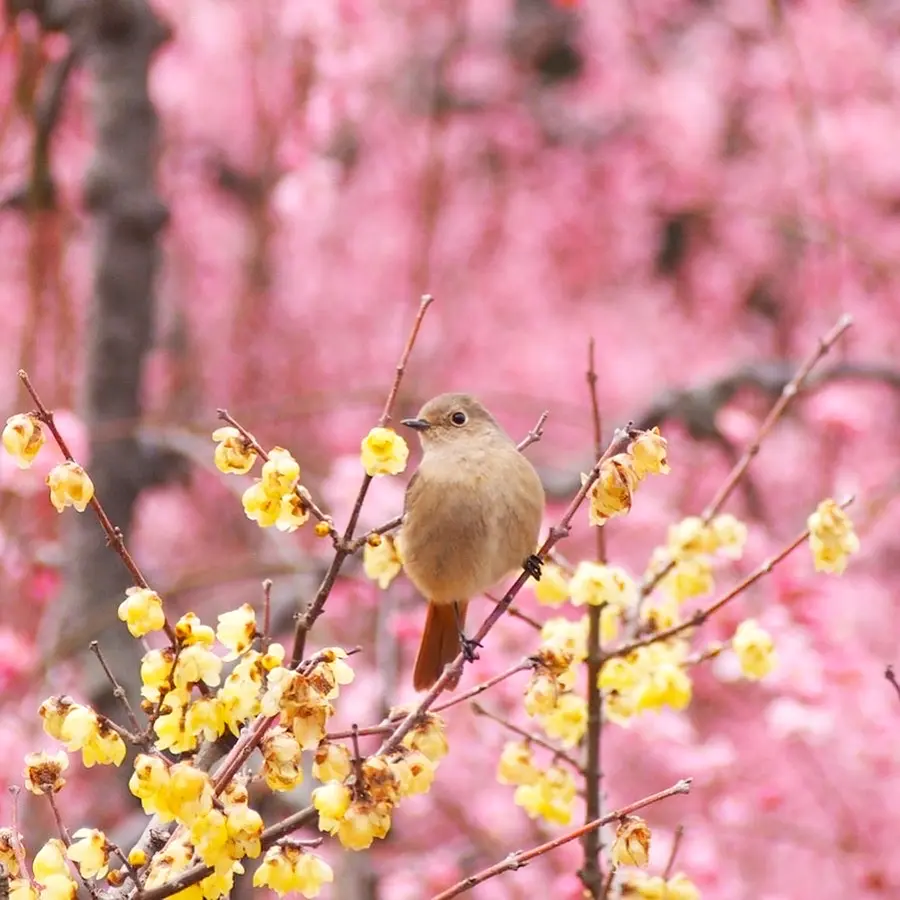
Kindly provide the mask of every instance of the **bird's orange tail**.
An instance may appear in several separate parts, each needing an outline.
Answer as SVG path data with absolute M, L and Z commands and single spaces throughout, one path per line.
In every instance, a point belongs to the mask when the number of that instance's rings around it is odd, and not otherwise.
M 413 680 L 414 688 L 419 691 L 430 689 L 442 674 L 445 666 L 455 660 L 461 650 L 459 631 L 465 623 L 467 603 L 458 603 L 459 612 L 458 617 L 453 604 L 436 604 L 429 602 L 424 629 L 415 663 Z M 453 690 L 458 682 L 458 678 L 447 685 L 449 690 Z

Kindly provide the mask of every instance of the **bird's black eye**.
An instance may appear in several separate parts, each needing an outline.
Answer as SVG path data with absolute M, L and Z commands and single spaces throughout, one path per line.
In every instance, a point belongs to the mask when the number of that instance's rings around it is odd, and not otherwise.
M 452 414 L 450 418 L 452 423 L 457 426 L 461 426 L 465 424 L 467 420 L 466 414 L 462 411 L 457 411 Z

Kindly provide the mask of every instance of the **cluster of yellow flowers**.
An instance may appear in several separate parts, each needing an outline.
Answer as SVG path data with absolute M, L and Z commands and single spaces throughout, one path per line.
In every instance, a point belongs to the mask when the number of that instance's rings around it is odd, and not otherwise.
M 652 474 L 667 474 L 670 470 L 666 457 L 667 441 L 659 434 L 659 428 L 649 430 L 640 432 L 624 451 L 611 457 L 602 464 L 599 477 L 589 491 L 589 520 L 592 525 L 602 526 L 611 518 L 629 513 L 632 505 L 633 494 L 643 479 Z M 588 476 L 582 474 L 582 483 Z
M 442 718 L 428 712 L 404 738 L 401 747 L 386 756 L 374 755 L 358 761 L 354 768 L 351 760 L 342 753 L 322 748 L 317 756 L 316 770 L 325 783 L 312 792 L 312 802 L 319 815 L 318 826 L 321 831 L 337 837 L 343 847 L 353 850 L 368 849 L 375 839 L 383 839 L 390 830 L 393 810 L 404 797 L 425 793 L 430 789 L 437 765 L 448 750 Z
M 854 531 L 852 522 L 844 511 L 834 500 L 829 498 L 822 501 L 808 519 L 809 539 L 816 571 L 841 574 L 845 571 L 849 557 L 859 551 L 860 543 Z
M 638 872 L 629 876 L 622 884 L 622 898 L 640 898 L 640 900 L 700 900 L 701 896 L 700 891 L 684 873 L 679 872 L 667 879 L 660 876 L 649 876 L 642 872 Z
M 531 818 L 542 818 L 551 823 L 565 825 L 571 821 L 573 803 L 578 792 L 572 772 L 555 762 L 545 769 L 539 768 L 534 762 L 530 744 L 521 741 L 505 743 L 498 763 L 497 778 L 501 784 L 516 786 L 514 802 L 525 810 Z

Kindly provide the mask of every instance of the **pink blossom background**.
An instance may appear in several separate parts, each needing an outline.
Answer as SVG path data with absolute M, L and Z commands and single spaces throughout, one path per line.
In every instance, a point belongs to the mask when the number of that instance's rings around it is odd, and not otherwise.
M 686 827 L 677 863 L 711 899 L 887 898 L 900 890 L 894 827 L 900 795 L 900 702 L 883 677 L 884 665 L 900 661 L 897 604 L 900 470 L 896 360 L 900 351 L 900 106 L 900 10 L 889 2 L 719 2 L 568 3 L 584 65 L 579 78 L 547 86 L 510 52 L 514 3 L 171 2 L 155 5 L 175 30 L 152 70 L 151 93 L 162 122 L 159 188 L 170 208 L 142 427 L 171 444 L 196 448 L 190 483 L 145 491 L 129 541 L 141 566 L 177 613 L 192 607 L 205 618 L 258 596 L 261 576 L 287 580 L 320 564 L 328 548 L 308 533 L 265 535 L 243 517 L 237 491 L 211 464 L 216 407 L 227 407 L 267 445 L 289 446 L 301 462 L 304 481 L 341 523 L 359 484 L 358 444 L 380 409 L 421 292 L 436 295 L 400 394 L 402 414 L 442 389 L 471 389 L 520 437 L 549 409 L 548 433 L 529 453 L 559 493 L 547 523 L 593 452 L 585 372 L 588 336 L 597 339 L 600 401 L 607 429 L 639 417 L 666 391 L 701 386 L 746 366 L 802 359 L 843 311 L 854 315 L 853 329 L 821 367 L 858 367 L 799 400 L 765 443 L 748 476 L 759 504 L 739 489 L 726 508 L 747 520 L 752 532 L 745 559 L 717 574 L 723 591 L 798 533 L 819 498 L 852 494 L 862 549 L 843 578 L 815 575 L 804 547 L 705 628 L 702 639 L 728 638 L 739 620 L 753 614 L 776 638 L 782 666 L 761 685 L 739 681 L 727 656 L 696 671 L 695 700 L 685 713 L 645 717 L 628 730 L 608 726 L 601 742 L 608 809 L 693 776 L 693 792 L 646 811 L 654 833 L 652 870 L 662 871 L 675 826 Z M 90 279 L 90 226 L 79 197 L 93 137 L 84 75 L 70 89 L 53 144 L 52 168 L 63 196 L 59 213 L 32 219 L 1 211 L 0 415 L 26 408 L 14 371 L 24 364 L 78 448 L 86 444 L 75 410 Z M 378 897 L 420 898 L 561 830 L 530 821 L 493 777 L 505 732 L 461 707 L 447 715 L 451 751 L 430 794 L 403 803 L 389 837 L 361 862 L 333 852 L 338 881 L 323 897 L 345 898 L 363 865 Z M 47 674 L 40 638 L 58 608 L 61 521 L 43 497 L 43 476 L 56 451 L 45 450 L 33 473 L 0 462 L 0 679 L 3 745 L 0 782 L 19 781 L 21 755 L 45 742 L 33 711 L 49 690 L 77 690 L 81 660 L 61 661 Z M 424 611 L 402 578 L 383 595 L 356 566 L 332 596 L 314 643 L 362 644 L 357 681 L 339 703 L 340 723 L 373 724 L 388 703 L 412 700 L 408 674 Z M 631 515 L 608 526 L 609 552 L 638 576 L 671 522 L 703 509 L 731 466 L 722 448 L 674 421 L 664 425 L 673 472 L 642 487 Z M 0 190 L 19 186 L 29 163 L 30 127 L 13 100 L 27 51 L 58 59 L 64 47 L 19 25 L 0 51 Z M 576 843 L 478 888 L 478 898 L 579 897 L 580 846 Z M 494 632 L 464 686 L 491 676 L 534 647 L 534 632 L 508 618 Z M 749 388 L 718 410 L 713 423 L 737 448 L 747 446 L 772 400 Z M 88 792 L 63 794 L 70 823 L 111 827 L 126 807 L 97 810 Z M 374 525 L 400 511 L 404 480 L 378 482 L 362 524 Z M 486 695 L 485 704 L 522 724 L 520 682 Z M 257 198 L 248 203 L 220 185 L 233 170 L 259 182 Z M 573 560 L 593 551 L 582 520 L 564 551 Z M 24 813 L 35 841 L 49 825 L 39 812 Z M 545 618 L 531 597 L 521 607 Z

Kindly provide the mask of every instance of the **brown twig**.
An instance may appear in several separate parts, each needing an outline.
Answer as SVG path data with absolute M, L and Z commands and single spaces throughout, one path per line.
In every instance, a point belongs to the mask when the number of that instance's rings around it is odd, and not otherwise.
M 705 527 L 715 517 L 745 474 L 752 461 L 759 452 L 763 443 L 795 397 L 799 394 L 806 380 L 812 371 L 838 340 L 852 326 L 852 317 L 844 314 L 838 321 L 818 342 L 817 346 L 800 366 L 793 378 L 784 386 L 779 397 L 761 424 L 754 439 L 728 475 L 720 488 L 701 514 L 701 521 Z M 638 611 L 642 602 L 675 566 L 675 559 L 670 559 L 668 563 L 655 572 L 641 584 Z
M 11 835 L 10 839 L 21 877 L 26 877 L 31 885 L 36 888 L 36 883 L 26 863 L 25 849 L 22 843 L 20 831 L 18 825 L 18 802 L 20 791 L 19 785 L 11 785 L 8 789 L 11 796 Z
M 322 612 L 326 602 L 344 562 L 350 554 L 355 530 L 362 507 L 373 477 L 366 474 L 359 490 L 347 525 L 332 561 L 313 600 L 306 609 L 305 613 L 298 618 L 291 657 L 291 665 L 296 666 L 304 656 L 306 636 Z M 393 407 L 405 369 L 426 312 L 433 300 L 432 295 L 424 295 L 421 300 L 418 311 L 396 369 L 394 379 L 381 415 L 377 424 L 382 428 L 390 420 Z
M 540 441 L 543 436 L 544 430 L 544 426 L 549 415 L 549 410 L 545 410 L 540 415 L 535 425 L 522 440 L 518 443 L 517 448 L 519 452 L 523 451 L 534 443 Z
M 684 833 L 684 828 L 683 824 L 679 824 L 676 828 L 673 839 L 673 843 L 670 852 L 669 857 L 662 876 L 664 881 L 668 881 L 672 874 L 677 856 Z
M 496 685 L 506 680 L 519 672 L 533 670 L 535 666 L 535 659 L 527 657 L 504 671 L 483 682 L 476 685 L 467 691 L 441 704 L 435 706 L 433 711 L 438 713 L 480 695 Z
M 137 870 L 130 861 L 127 854 L 118 845 L 107 839 L 106 843 L 109 851 L 116 854 L 122 861 L 123 865 L 136 888 L 140 889 L 140 878 Z
M 540 622 L 527 614 L 511 606 L 506 613 L 511 617 L 521 621 L 538 631 L 542 630 L 543 626 Z M 497 598 L 490 594 L 485 594 L 486 598 L 496 605 L 501 603 L 503 599 Z
M 900 684 L 895 673 L 893 666 L 889 664 L 885 667 L 884 676 L 887 681 L 891 683 L 900 698 Z
M 578 760 L 555 746 L 547 740 L 520 727 L 499 715 L 488 710 L 476 702 L 472 702 L 471 707 L 473 714 L 487 718 L 499 724 L 511 732 L 518 735 L 528 742 L 541 747 L 552 753 L 554 758 L 563 761 L 577 772 L 583 776 L 585 772 Z
M 432 897 L 431 900 L 449 900 L 496 876 L 508 871 L 514 871 L 523 867 L 534 858 L 545 854 L 571 841 L 581 838 L 589 831 L 618 820 L 640 809 L 677 794 L 690 793 L 691 779 L 683 779 L 668 789 L 649 796 L 605 815 L 559 837 L 526 851 L 517 851 L 512 853 L 503 860 L 461 881 L 444 891 Z
M 95 494 L 89 503 L 106 535 L 108 544 L 121 559 L 138 587 L 149 589 L 149 584 L 127 549 L 121 530 L 113 525 Z M 21 369 L 17 372 L 19 378 L 31 397 L 36 407 L 36 416 L 42 424 L 46 425 L 66 460 L 70 462 L 76 462 L 65 440 L 56 426 L 53 413 L 42 402 L 27 373 Z M 165 634 L 174 645 L 176 639 L 174 630 L 166 617 L 164 625 Z
M 569 534 L 571 521 L 600 475 L 601 468 L 608 458 L 625 449 L 634 437 L 630 426 L 616 432 L 608 448 L 597 462 L 574 497 L 557 525 L 553 527 L 536 555 L 543 560 L 554 546 Z M 457 680 L 466 661 L 465 656 L 461 652 L 454 662 L 448 665 L 442 674 L 416 707 L 410 711 L 395 731 L 382 745 L 378 752 L 383 755 L 397 748 L 405 736 L 424 712 L 430 708 L 451 682 Z M 480 644 L 510 606 L 521 589 L 531 576 L 524 568 L 514 583 L 484 621 L 472 639 Z
M 55 795 L 52 791 L 48 791 L 45 795 L 52 811 L 53 816 L 62 840 L 67 849 L 72 843 L 70 834 L 62 819 L 60 812 L 55 800 Z M 79 866 L 74 866 L 77 873 L 86 890 L 94 900 L 99 900 L 99 896 L 98 892 L 89 879 L 82 875 Z
M 95 640 L 90 642 L 89 648 L 96 656 L 113 689 L 113 696 L 123 705 L 134 733 L 124 732 L 129 735 L 129 740 L 133 743 L 141 743 L 140 737 L 144 732 L 128 699 L 125 690 L 118 682 L 101 651 L 99 642 Z M 117 729 L 117 725 L 107 718 L 106 723 L 112 728 Z
M 808 539 L 810 532 L 808 528 L 776 554 L 768 558 L 736 586 L 710 605 L 696 612 L 684 621 L 661 631 L 616 647 L 603 655 L 603 661 L 627 655 L 633 651 L 673 637 L 703 624 L 729 602 L 742 593 L 758 580 L 771 572 L 773 568 Z M 854 501 L 852 496 L 841 504 L 841 508 L 846 508 Z
M 584 772 L 586 797 L 585 822 L 590 822 L 602 816 L 602 777 L 601 764 L 602 698 L 598 683 L 602 660 L 601 629 L 602 606 L 591 605 L 588 610 L 587 663 L 587 721 L 584 741 L 586 761 Z M 579 876 L 589 897 L 603 898 L 604 871 L 599 857 L 602 846 L 600 829 L 592 829 L 585 833 L 583 840 L 584 861 Z M 602 454 L 602 421 L 597 390 L 598 379 L 595 362 L 595 342 L 592 336 L 589 341 L 586 377 L 590 399 L 595 458 Z M 601 564 L 607 561 L 606 528 L 596 528 L 596 559 Z

